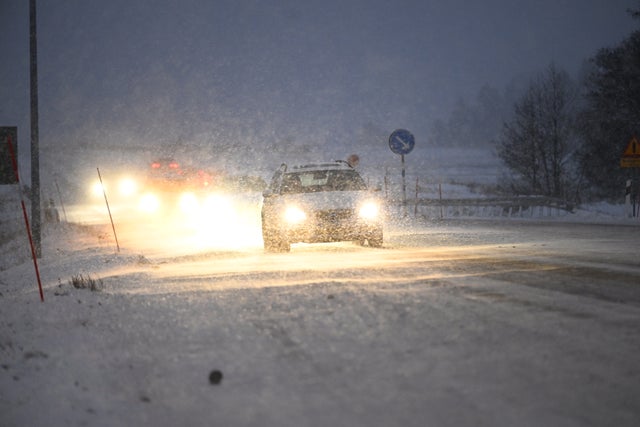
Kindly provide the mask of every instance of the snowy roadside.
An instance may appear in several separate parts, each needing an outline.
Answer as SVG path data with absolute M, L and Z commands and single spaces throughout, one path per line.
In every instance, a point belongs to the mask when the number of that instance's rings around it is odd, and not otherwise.
M 479 321 L 490 314 L 484 311 L 457 318 L 450 309 L 465 302 L 457 294 L 437 293 L 416 283 L 400 289 L 382 289 L 372 292 L 328 282 L 293 289 L 270 287 L 250 289 L 253 281 L 264 282 L 270 272 L 243 275 L 248 286 L 216 291 L 206 286 L 193 290 L 184 287 L 179 276 L 170 277 L 175 292 L 121 292 L 168 285 L 164 282 L 152 281 L 147 273 L 200 257 L 156 257 L 124 247 L 117 253 L 109 226 L 67 224 L 47 225 L 43 231 L 43 256 L 39 261 L 46 302 L 40 303 L 32 262 L 22 254 L 6 254 L 12 264 L 0 272 L 0 424 L 10 426 L 79 425 L 346 425 L 424 425 L 425 420 L 415 414 L 428 414 L 435 425 L 477 425 L 480 418 L 488 425 L 499 419 L 526 425 L 561 425 L 574 415 L 545 410 L 548 400 L 502 395 L 504 390 L 489 388 L 487 398 L 479 385 L 491 384 L 495 374 L 512 387 L 555 381 L 555 370 L 547 368 L 545 360 L 530 359 L 528 349 L 562 357 L 552 345 L 530 343 L 513 335 L 509 352 L 499 351 L 477 355 L 477 349 L 486 349 L 485 333 L 497 340 L 502 331 L 486 331 Z M 263 255 L 257 248 L 247 254 L 204 252 L 202 262 L 224 261 L 232 269 Z M 424 230 L 430 223 L 408 218 L 392 226 L 391 234 Z M 491 368 L 515 361 L 532 371 L 522 370 L 521 377 L 511 378 L 506 371 L 489 372 L 475 366 Z M 74 288 L 72 278 L 96 279 L 97 290 Z M 474 337 L 476 328 L 482 328 L 478 342 L 456 344 L 455 336 Z M 616 220 L 603 214 L 576 218 L 596 222 Z M 620 311 L 618 321 L 627 322 L 636 314 L 630 309 Z M 496 313 L 495 327 L 501 327 L 500 317 L 518 314 L 518 310 Z M 581 367 L 565 366 L 566 376 L 579 375 Z M 209 378 L 218 369 L 222 373 L 221 386 Z M 537 318 L 525 327 L 538 331 L 542 319 Z M 488 414 L 477 406 L 490 402 L 495 405 Z M 515 408 L 525 407 L 531 411 L 523 417 Z M 541 372 L 548 376 L 539 381 L 531 372 Z M 429 384 L 419 379 L 434 372 Z M 566 327 L 566 323 L 550 324 L 545 328 Z M 312 257 L 292 257 L 310 263 Z M 565 322 L 580 324 L 580 316 Z M 26 243 L 19 235 L 11 241 Z M 562 328 L 557 339 L 562 344 Z

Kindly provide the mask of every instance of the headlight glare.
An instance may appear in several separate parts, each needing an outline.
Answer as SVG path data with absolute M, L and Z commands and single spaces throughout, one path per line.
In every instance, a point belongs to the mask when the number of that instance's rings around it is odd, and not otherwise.
M 205 199 L 204 204 L 205 209 L 212 211 L 218 210 L 222 210 L 227 211 L 231 208 L 231 204 L 228 198 L 222 195 L 218 194 L 211 194 Z
M 139 203 L 139 207 L 141 211 L 148 213 L 153 213 L 157 211 L 160 207 L 160 203 L 159 198 L 152 194 L 144 194 L 141 198 Z
M 380 212 L 379 205 L 375 202 L 369 201 L 360 206 L 359 212 L 359 216 L 364 219 L 369 220 L 376 219 L 379 215 L 379 210 Z
M 119 189 L 120 195 L 127 197 L 127 196 L 131 196 L 136 193 L 137 189 L 137 185 L 135 181 L 129 178 L 123 178 L 119 183 Z
M 101 182 L 97 181 L 91 184 L 91 194 L 95 197 L 100 197 L 100 198 L 104 196 L 105 186 Z
M 307 217 L 305 212 L 297 206 L 290 206 L 285 209 L 284 217 L 287 222 L 291 224 L 297 224 L 305 221 Z
M 198 211 L 199 203 L 197 198 L 194 194 L 190 193 L 185 193 L 180 196 L 179 203 L 180 209 L 185 213 L 192 213 Z

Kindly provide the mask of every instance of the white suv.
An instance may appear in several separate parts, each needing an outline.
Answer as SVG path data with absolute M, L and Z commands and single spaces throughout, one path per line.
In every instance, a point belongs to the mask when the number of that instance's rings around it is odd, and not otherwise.
M 370 191 L 359 173 L 345 162 L 337 161 L 328 163 L 312 164 L 288 168 L 285 163 L 276 171 L 267 190 L 263 192 L 262 221 L 262 231 L 265 250 L 269 252 L 289 252 L 291 243 L 301 242 L 314 243 L 319 242 L 352 241 L 378 248 L 383 245 L 382 203 L 380 197 L 375 193 Z

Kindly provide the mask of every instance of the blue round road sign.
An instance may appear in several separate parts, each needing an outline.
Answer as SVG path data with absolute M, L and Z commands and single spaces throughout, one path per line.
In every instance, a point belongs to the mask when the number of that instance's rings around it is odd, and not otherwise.
M 407 154 L 413 149 L 415 144 L 415 140 L 413 134 L 407 130 L 403 129 L 397 129 L 390 135 L 389 140 L 389 146 L 392 152 L 396 154 L 402 155 Z

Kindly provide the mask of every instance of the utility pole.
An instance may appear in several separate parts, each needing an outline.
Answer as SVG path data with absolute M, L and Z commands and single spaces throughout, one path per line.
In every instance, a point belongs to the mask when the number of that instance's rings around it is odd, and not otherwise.
M 37 257 L 41 257 L 41 217 L 40 194 L 39 153 L 38 99 L 37 51 L 37 30 L 36 7 L 36 0 L 30 0 L 29 6 L 30 24 L 30 103 L 31 110 L 30 112 L 31 124 L 31 143 L 30 147 L 31 155 L 31 214 L 32 234 Z

